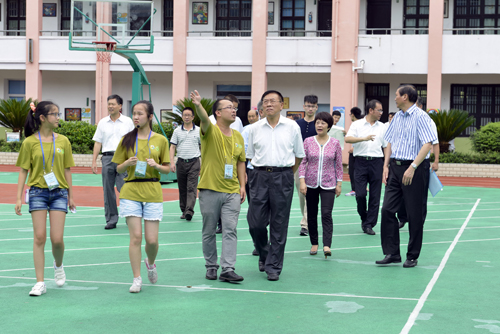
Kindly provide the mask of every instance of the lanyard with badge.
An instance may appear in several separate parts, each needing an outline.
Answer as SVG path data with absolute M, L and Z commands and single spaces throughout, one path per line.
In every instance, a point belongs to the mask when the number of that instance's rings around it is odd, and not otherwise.
M 232 161 L 234 154 L 234 136 L 232 128 L 231 131 L 231 145 L 232 149 L 231 156 L 229 157 L 227 156 L 225 146 L 225 141 L 222 132 L 218 126 L 217 127 L 218 129 L 220 134 L 223 146 L 224 153 L 225 159 L 224 178 L 227 179 L 232 179 L 233 177 L 233 161 Z
M 54 147 L 53 153 L 51 169 L 51 172 L 47 174 L 45 168 L 45 162 L 43 146 L 40 131 L 39 134 L 39 138 L 42 152 L 43 162 L 43 170 L 44 174 L 43 176 L 45 180 L 49 190 L 51 190 L 55 189 L 59 187 L 59 184 L 57 179 L 53 171 L 53 168 L 56 149 L 55 146 L 55 138 L 54 133 L 52 133 L 53 141 L 53 149 Z
M 135 170 L 135 176 L 138 177 L 145 177 L 146 173 L 147 163 L 146 161 L 137 161 L 137 162 Z M 149 146 L 149 142 L 151 135 L 152 131 L 150 129 L 150 132 L 148 136 L 148 140 L 147 145 L 149 152 L 149 159 L 151 156 L 151 150 Z M 138 152 L 138 135 L 137 133 L 136 140 L 136 149 L 135 156 L 137 156 Z

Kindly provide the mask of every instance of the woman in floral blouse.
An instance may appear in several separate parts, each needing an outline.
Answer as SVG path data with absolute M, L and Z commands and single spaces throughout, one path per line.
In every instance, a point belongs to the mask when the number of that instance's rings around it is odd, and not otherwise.
M 318 250 L 318 238 L 317 219 L 319 199 L 321 196 L 321 211 L 323 231 L 323 249 L 325 257 L 331 256 L 331 245 L 333 229 L 332 211 L 335 197 L 339 197 L 341 193 L 341 188 L 343 175 L 342 156 L 342 151 L 338 140 L 330 137 L 328 133 L 333 124 L 333 117 L 327 112 L 319 112 L 315 118 L 315 124 L 317 135 L 312 137 L 307 138 L 304 142 L 305 157 L 302 161 L 299 167 L 300 191 L 306 196 L 306 200 L 308 216 L 308 226 L 310 239 L 312 246 L 310 252 L 311 255 L 316 255 Z

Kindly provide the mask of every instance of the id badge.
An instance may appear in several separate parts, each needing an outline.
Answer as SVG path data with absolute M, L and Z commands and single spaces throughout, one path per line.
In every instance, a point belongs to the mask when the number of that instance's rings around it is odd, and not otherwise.
M 233 177 L 233 165 L 231 164 L 225 164 L 224 178 L 227 179 L 232 179 Z
M 44 175 L 44 178 L 48 187 L 48 188 L 50 191 L 59 187 L 59 184 L 55 175 L 53 172 L 51 172 L 49 173 Z
M 136 167 L 135 170 L 135 176 L 138 177 L 145 177 L 146 175 L 147 162 L 145 161 L 137 161 Z

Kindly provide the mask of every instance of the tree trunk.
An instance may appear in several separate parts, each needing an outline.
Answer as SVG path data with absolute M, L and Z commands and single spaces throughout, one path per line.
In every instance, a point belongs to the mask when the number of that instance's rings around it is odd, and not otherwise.
M 450 146 L 449 142 L 439 142 L 439 145 L 440 153 L 448 153 L 449 151 L 449 146 Z

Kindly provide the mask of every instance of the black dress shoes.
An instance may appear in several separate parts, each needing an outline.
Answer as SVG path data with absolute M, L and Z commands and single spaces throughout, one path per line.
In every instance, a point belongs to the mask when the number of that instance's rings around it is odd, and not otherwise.
M 415 259 L 408 259 L 404 262 L 403 266 L 404 268 L 408 268 L 415 267 L 417 264 L 419 262 Z
M 211 280 L 216 280 L 217 278 L 217 270 L 215 269 L 208 269 L 206 273 L 206 279 Z
M 268 275 L 267 279 L 270 281 L 278 281 L 279 279 L 279 274 L 275 273 L 268 273 Z
M 258 256 L 259 255 L 256 249 L 254 248 L 253 252 L 252 250 L 252 255 L 254 256 Z
M 399 223 L 399 227 L 400 229 L 404 227 L 406 223 L 407 222 L 400 221 Z
M 243 281 L 244 279 L 243 277 L 238 275 L 233 271 L 229 271 L 229 272 L 222 273 L 219 277 L 219 280 L 225 282 L 236 282 Z
M 185 213 L 185 218 L 187 221 L 191 221 L 193 215 L 189 213 L 187 213 L 186 215 Z
M 263 261 L 259 261 L 258 263 L 259 269 L 260 272 L 264 272 L 265 270 L 265 263 Z
M 106 230 L 113 229 L 117 228 L 116 227 L 116 223 L 114 224 L 108 223 L 105 227 Z
M 364 233 L 368 234 L 369 235 L 374 235 L 376 234 L 371 227 L 365 227 L 367 228 L 363 228 Z
M 222 232 L 222 226 L 220 225 L 218 225 L 216 230 L 216 234 L 221 234 Z
M 401 263 L 401 256 L 399 255 L 393 255 L 389 254 L 388 256 L 387 254 L 383 260 L 376 261 L 376 264 L 384 264 L 397 263 Z
M 308 230 L 305 228 L 301 228 L 299 235 L 302 236 L 308 236 Z

